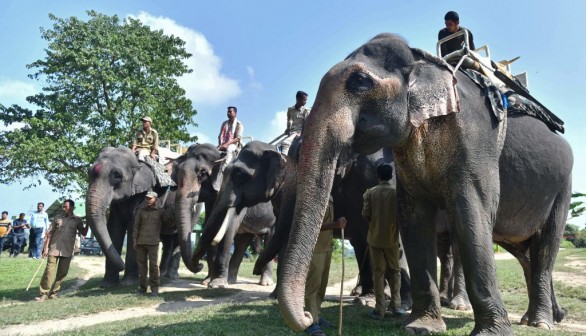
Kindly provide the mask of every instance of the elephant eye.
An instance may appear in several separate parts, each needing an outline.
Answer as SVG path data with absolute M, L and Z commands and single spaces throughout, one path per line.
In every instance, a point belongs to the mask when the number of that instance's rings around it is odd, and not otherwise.
M 351 74 L 347 82 L 347 87 L 350 91 L 359 93 L 369 91 L 374 87 L 374 83 L 371 77 L 366 74 L 362 72 L 356 72 Z
M 245 171 L 235 168 L 237 169 L 233 169 L 232 174 L 231 176 L 234 183 L 238 185 L 242 184 L 243 183 L 249 178 L 249 176 Z
M 209 173 L 204 169 L 198 170 L 197 177 L 200 183 L 205 181 L 209 176 Z
M 111 175 L 112 180 L 113 184 L 119 184 L 123 179 L 122 175 L 117 171 L 113 171 Z

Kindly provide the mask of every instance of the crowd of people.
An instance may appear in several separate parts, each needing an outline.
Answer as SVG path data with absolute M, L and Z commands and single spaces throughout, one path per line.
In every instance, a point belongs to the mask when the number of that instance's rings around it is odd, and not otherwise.
M 49 219 L 47 214 L 44 210 L 44 203 L 40 201 L 37 205 L 37 210 L 28 216 L 24 213 L 20 213 L 17 219 L 12 220 L 8 218 L 9 214 L 6 210 L 2 212 L 2 218 L 0 221 L 0 257 L 4 254 L 5 245 L 10 245 L 8 252 L 9 257 L 18 257 L 26 245 L 28 245 L 28 257 L 31 259 L 39 259 L 41 256 L 41 251 L 44 240 L 44 236 L 49 226 Z

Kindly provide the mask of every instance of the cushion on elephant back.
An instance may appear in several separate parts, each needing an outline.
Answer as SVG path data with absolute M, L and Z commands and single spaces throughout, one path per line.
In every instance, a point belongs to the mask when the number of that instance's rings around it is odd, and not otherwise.
M 157 184 L 162 187 L 176 186 L 175 182 L 171 178 L 171 176 L 167 174 L 163 165 L 154 160 L 149 156 L 145 156 L 144 161 L 147 166 L 152 170 L 156 180 Z

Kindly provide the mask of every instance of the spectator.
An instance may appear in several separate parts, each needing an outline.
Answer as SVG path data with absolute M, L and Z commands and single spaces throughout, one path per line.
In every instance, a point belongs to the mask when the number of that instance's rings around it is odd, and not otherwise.
M 298 91 L 296 94 L 296 104 L 293 106 L 288 108 L 287 113 L 287 125 L 286 132 L 288 136 L 282 143 L 282 153 L 286 155 L 288 154 L 288 151 L 292 143 L 295 138 L 301 135 L 304 125 L 306 119 L 310 113 L 310 109 L 305 106 L 307 102 L 308 94 L 303 91 Z
M 44 235 L 48 227 L 49 223 L 49 219 L 47 213 L 43 211 L 44 209 L 44 202 L 39 202 L 37 206 L 37 211 L 32 214 L 30 219 L 29 252 L 29 257 L 32 258 L 37 259 L 41 257 L 41 254 L 44 243 Z
M 0 220 L 0 256 L 2 253 L 4 248 L 4 244 L 7 238 L 7 237 L 11 230 L 11 222 L 9 218 L 8 220 L 8 213 L 7 211 L 3 211 L 1 216 L 2 216 Z
M 375 309 L 369 312 L 369 316 L 375 319 L 383 319 L 386 310 L 384 289 L 385 285 L 385 272 L 387 268 L 391 270 L 391 303 L 388 308 L 395 315 L 405 315 L 405 311 L 401 306 L 400 288 L 401 272 L 399 264 L 400 250 L 399 230 L 397 222 L 397 215 L 396 190 L 390 183 L 393 172 L 392 165 L 382 164 L 377 167 L 379 184 L 365 192 L 362 214 L 369 224 L 367 239 L 371 261 L 376 302 Z
M 151 290 L 151 296 L 157 297 L 160 283 L 160 272 L 158 264 L 158 259 L 159 241 L 161 226 L 165 218 L 165 211 L 156 207 L 157 195 L 155 192 L 149 191 L 146 196 L 147 206 L 139 209 L 136 215 L 132 235 L 133 245 L 136 250 L 136 259 L 138 264 L 139 276 L 139 285 L 138 294 L 145 294 L 147 290 L 147 272 L 149 272 L 149 279 Z
M 222 123 L 218 139 L 218 150 L 226 152 L 226 158 L 222 165 L 221 170 L 235 158 L 241 147 L 241 142 L 243 131 L 243 125 L 237 118 L 237 108 L 233 106 L 229 106 L 227 109 L 227 115 L 228 119 Z
M 318 238 L 310 264 L 305 289 L 305 308 L 311 313 L 314 323 L 305 330 L 309 335 L 316 336 L 324 336 L 325 334 L 320 327 L 333 327 L 331 323 L 321 317 L 320 314 L 321 305 L 324 299 L 328 281 L 332 249 L 333 229 L 346 227 L 346 220 L 343 216 L 334 222 L 334 209 L 333 198 L 330 196 L 326 213 L 322 222 L 321 231 Z
M 87 233 L 88 227 L 81 219 L 73 214 L 75 202 L 69 199 L 63 202 L 63 214 L 57 216 L 47 234 L 42 254 L 43 258 L 48 257 L 47 263 L 40 285 L 40 296 L 37 301 L 42 302 L 48 299 L 56 299 L 63 280 L 67 275 L 72 257 L 77 232 L 81 233 L 84 237 Z
M 25 229 L 29 226 L 25 218 L 25 213 L 20 213 L 19 218 L 13 221 L 12 225 L 13 233 L 13 238 L 11 254 L 13 257 L 17 257 L 20 253 L 24 243 L 25 239 Z
M 131 149 L 137 156 L 137 158 L 143 162 L 145 157 L 150 155 L 150 157 L 154 160 L 156 155 L 158 151 L 159 141 L 159 137 L 158 133 L 152 126 L 152 119 L 147 116 L 140 119 L 143 123 L 143 128 L 136 133 L 136 137 L 133 141 Z

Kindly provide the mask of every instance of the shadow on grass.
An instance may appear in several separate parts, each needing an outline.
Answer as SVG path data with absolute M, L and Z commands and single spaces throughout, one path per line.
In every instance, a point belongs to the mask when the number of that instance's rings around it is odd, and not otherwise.
M 26 285 L 19 288 L 15 288 L 7 290 L 0 290 L 0 298 L 7 300 L 19 302 L 27 302 L 32 301 L 39 296 L 40 277 L 37 277 L 33 282 L 30 287 L 28 291 L 26 291 Z M 67 279 L 63 281 L 61 286 L 62 290 L 69 288 L 76 283 L 77 279 Z

